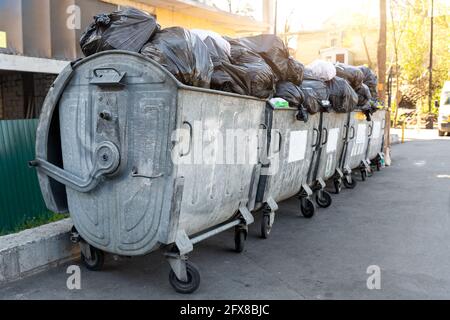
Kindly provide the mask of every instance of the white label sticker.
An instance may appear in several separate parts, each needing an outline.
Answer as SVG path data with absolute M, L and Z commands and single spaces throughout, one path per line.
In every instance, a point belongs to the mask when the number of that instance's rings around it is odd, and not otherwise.
M 376 139 L 380 138 L 381 136 L 381 123 L 380 121 L 376 121 L 374 122 L 373 133 L 373 138 Z
M 359 124 L 358 127 L 357 131 L 356 144 L 361 144 L 365 143 L 367 134 L 367 128 L 366 124 Z
M 336 151 L 337 149 L 337 144 L 339 136 L 339 128 L 334 128 L 329 131 L 327 146 L 327 153 L 331 153 Z
M 289 154 L 289 163 L 302 160 L 305 158 L 306 149 L 307 141 L 307 136 L 308 132 L 305 130 L 301 131 L 293 131 L 290 133 Z

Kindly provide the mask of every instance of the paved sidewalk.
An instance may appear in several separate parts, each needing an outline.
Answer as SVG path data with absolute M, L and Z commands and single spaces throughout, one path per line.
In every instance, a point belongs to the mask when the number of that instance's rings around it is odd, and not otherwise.
M 244 254 L 234 254 L 232 233 L 227 232 L 199 244 L 190 258 L 200 267 L 202 279 L 201 287 L 194 295 L 186 296 L 174 293 L 168 282 L 169 268 L 159 251 L 148 256 L 120 261 L 109 259 L 103 272 L 95 273 L 82 269 L 82 291 L 69 291 L 66 287 L 66 266 L 0 287 L 0 299 L 286 299 L 368 299 L 409 299 L 450 298 L 450 138 L 439 139 L 430 136 L 427 140 L 417 140 L 394 146 L 392 152 L 393 166 L 378 172 L 366 182 L 359 182 L 355 190 L 345 190 L 339 195 L 334 195 L 332 208 L 322 210 L 310 221 L 299 216 L 299 202 L 294 199 L 282 202 L 270 240 L 262 240 L 258 238 L 259 223 L 252 225 Z M 371 265 L 378 265 L 381 269 L 381 290 L 368 290 L 366 286 L 367 268 Z

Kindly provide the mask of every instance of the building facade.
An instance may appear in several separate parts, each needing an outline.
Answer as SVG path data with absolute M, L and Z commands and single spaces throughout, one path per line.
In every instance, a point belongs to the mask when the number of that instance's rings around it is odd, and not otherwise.
M 92 21 L 92 17 L 99 13 L 108 13 L 126 6 L 135 7 L 155 16 L 162 27 L 179 26 L 191 29 L 208 29 L 227 36 L 239 36 L 264 33 L 270 31 L 270 21 L 257 21 L 252 18 L 229 13 L 218 9 L 201 1 L 185 0 L 0 0 L 0 119 L 25 119 L 38 117 L 42 103 L 50 86 L 58 74 L 68 63 L 83 56 L 79 44 L 79 40 L 83 32 Z M 272 10 L 273 0 L 264 0 L 263 10 Z M 265 14 L 264 17 L 271 18 L 271 14 Z
M 307 64 L 317 59 L 320 59 L 332 62 L 339 62 L 356 65 L 367 65 L 376 71 L 377 63 L 377 52 L 379 33 L 379 29 L 377 21 L 368 19 L 362 22 L 361 19 L 353 18 L 351 19 L 337 16 L 330 19 L 326 22 L 321 30 L 314 30 L 295 33 L 297 46 L 295 54 L 296 58 Z

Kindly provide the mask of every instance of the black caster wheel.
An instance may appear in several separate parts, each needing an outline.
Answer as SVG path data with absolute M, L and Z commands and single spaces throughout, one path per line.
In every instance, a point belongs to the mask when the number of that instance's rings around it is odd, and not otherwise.
M 302 198 L 301 201 L 301 210 L 302 214 L 304 217 L 309 219 L 313 217 L 315 213 L 316 209 L 314 204 L 311 200 L 306 198 Z
M 270 235 L 272 227 L 270 221 L 270 214 L 264 214 L 262 218 L 261 225 L 261 237 L 264 239 L 268 239 Z
M 362 172 L 361 170 L 361 177 L 362 181 L 366 181 L 367 177 L 367 173 L 364 169 Z
M 89 245 L 88 246 L 91 256 L 90 258 L 85 257 L 83 253 L 81 253 L 81 259 L 83 263 L 88 270 L 95 271 L 99 271 L 103 268 L 104 262 L 104 252 L 100 250 Z
M 189 261 L 186 261 L 186 267 L 187 277 L 189 279 L 185 282 L 178 279 L 175 273 L 171 269 L 169 276 L 169 282 L 176 292 L 183 294 L 190 294 L 194 292 L 199 288 L 200 284 L 200 274 L 197 267 Z
M 316 195 L 316 201 L 319 207 L 323 208 L 327 208 L 331 206 L 332 202 L 332 200 L 331 196 L 328 192 L 324 191 L 319 191 Z
M 246 235 L 246 231 L 243 229 L 239 227 L 236 227 L 235 230 L 234 241 L 235 239 L 235 251 L 238 253 L 242 253 L 244 249 L 245 245 Z
M 357 182 L 356 180 L 352 178 L 350 183 L 348 182 L 346 178 L 343 180 L 344 186 L 348 189 L 354 189 L 356 186 Z
M 335 195 L 336 194 L 340 194 L 340 193 L 342 190 L 342 184 L 341 180 L 334 180 Z

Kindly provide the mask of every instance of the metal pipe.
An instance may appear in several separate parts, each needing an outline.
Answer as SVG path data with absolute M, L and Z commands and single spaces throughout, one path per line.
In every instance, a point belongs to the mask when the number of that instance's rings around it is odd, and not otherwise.
M 196 244 L 204 240 L 222 232 L 229 229 L 241 224 L 243 222 L 239 219 L 236 220 L 231 222 L 214 229 L 208 232 L 202 234 L 196 237 L 191 239 L 192 244 Z

